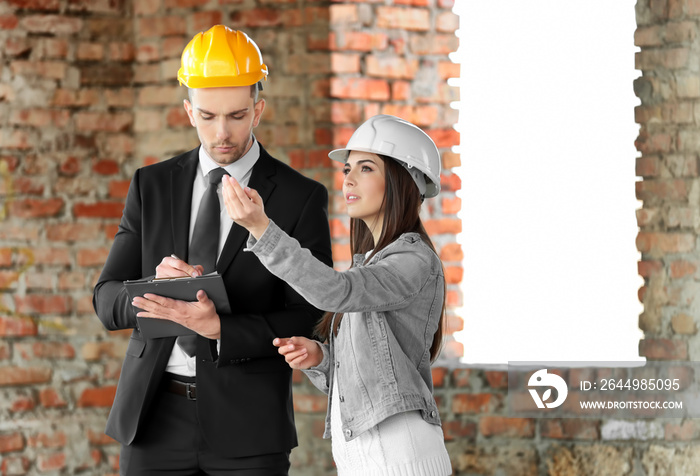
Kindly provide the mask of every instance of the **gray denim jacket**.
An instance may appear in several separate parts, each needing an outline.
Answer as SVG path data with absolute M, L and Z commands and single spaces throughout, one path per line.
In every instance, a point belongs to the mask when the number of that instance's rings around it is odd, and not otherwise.
M 301 248 L 298 242 L 284 233 L 275 223 L 271 222 L 258 242 L 251 235 L 246 251 L 252 251 L 271 272 L 285 281 L 312 305 L 335 313 L 345 313 L 336 336 L 331 336 L 329 344 L 322 344 L 324 358 L 320 365 L 305 371 L 315 386 L 329 395 L 324 438 L 330 438 L 331 392 L 334 372 L 338 372 L 337 379 L 341 418 L 345 440 L 350 440 L 392 415 L 419 409 L 424 420 L 435 425 L 440 425 L 439 413 L 434 399 L 429 350 L 440 319 L 444 297 L 444 277 L 440 259 L 416 233 L 406 233 L 378 253 L 366 264 L 362 255 L 354 256 L 354 267 L 340 273 L 315 259 L 308 250 Z

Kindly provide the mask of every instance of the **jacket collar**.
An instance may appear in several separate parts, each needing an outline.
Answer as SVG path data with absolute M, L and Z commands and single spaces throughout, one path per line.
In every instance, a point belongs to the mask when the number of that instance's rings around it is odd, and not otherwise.
M 177 159 L 171 171 L 171 214 L 173 227 L 172 232 L 174 240 L 174 253 L 187 261 L 188 255 L 189 225 L 191 202 L 191 192 L 196 171 L 199 161 L 199 147 L 183 154 Z M 274 160 L 260 144 L 260 156 L 253 168 L 248 186 L 257 190 L 265 203 L 276 186 L 274 179 L 276 172 Z M 243 246 L 248 236 L 247 230 L 234 222 L 216 266 L 217 270 L 220 274 L 224 273 Z

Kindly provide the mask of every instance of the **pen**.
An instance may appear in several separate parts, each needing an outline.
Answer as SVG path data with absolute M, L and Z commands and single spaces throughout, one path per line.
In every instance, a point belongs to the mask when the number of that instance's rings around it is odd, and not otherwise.
M 181 260 L 177 255 L 173 254 L 171 254 L 171 258 L 178 259 L 176 260 Z

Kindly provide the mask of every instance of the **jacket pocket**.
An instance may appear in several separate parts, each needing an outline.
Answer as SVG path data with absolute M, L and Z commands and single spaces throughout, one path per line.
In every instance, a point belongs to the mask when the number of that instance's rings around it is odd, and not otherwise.
M 137 358 L 140 358 L 143 353 L 145 346 L 145 342 L 141 340 L 133 338 L 130 338 L 126 352 L 126 354 Z
M 398 392 L 398 388 L 389 335 L 386 321 L 383 316 L 376 315 L 368 323 L 373 342 L 376 361 L 375 362 L 376 368 L 379 378 L 389 395 L 393 395 Z

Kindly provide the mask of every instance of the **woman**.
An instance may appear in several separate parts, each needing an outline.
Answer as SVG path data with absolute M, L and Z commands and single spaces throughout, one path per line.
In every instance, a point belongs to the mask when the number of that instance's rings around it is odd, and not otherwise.
M 351 248 L 355 255 L 352 267 L 344 272 L 338 272 L 320 262 L 267 218 L 259 194 L 250 188 L 243 189 L 232 179 L 224 178 L 224 199 L 230 218 L 250 231 L 247 251 L 252 251 L 272 273 L 284 280 L 313 305 L 329 311 L 316 329 L 325 344 L 300 337 L 276 338 L 273 343 L 292 368 L 302 369 L 316 386 L 330 396 L 324 438 L 332 437 L 333 455 L 340 475 L 451 475 L 451 465 L 446 451 L 437 408 L 432 392 L 431 363 L 438 355 L 442 337 L 445 285 L 442 265 L 418 215 L 424 197 L 433 197 L 439 193 L 440 159 L 436 145 L 421 129 L 394 116 L 380 115 L 371 118 L 357 129 L 345 148 L 332 151 L 328 157 L 345 164 L 343 190 L 351 223 Z

